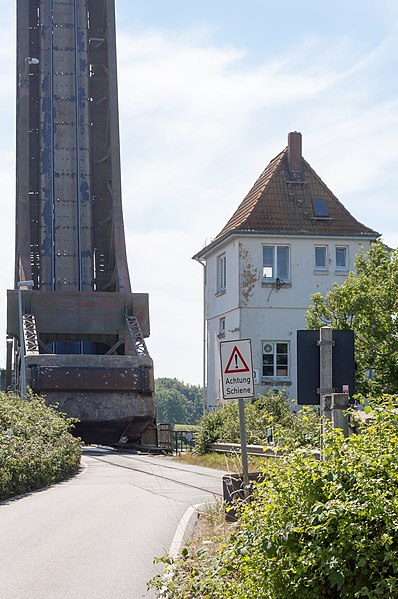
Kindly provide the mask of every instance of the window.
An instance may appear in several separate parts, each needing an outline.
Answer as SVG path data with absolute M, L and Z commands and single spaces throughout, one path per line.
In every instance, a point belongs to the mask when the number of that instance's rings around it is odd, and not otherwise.
M 263 281 L 274 281 L 278 278 L 285 282 L 290 280 L 289 246 L 285 246 L 263 245 Z
M 262 344 L 262 376 L 264 377 L 285 378 L 289 376 L 289 342 L 285 342 L 263 341 Z
M 326 271 L 327 269 L 327 246 L 315 246 L 315 270 L 321 270 Z
M 220 337 L 218 338 L 225 337 L 225 325 L 226 327 L 225 321 L 225 317 L 221 317 L 219 320 L 219 330 L 218 337 Z
M 223 254 L 217 257 L 217 292 L 224 292 L 226 289 L 226 254 Z
M 315 218 L 327 218 L 329 217 L 327 201 L 324 199 L 314 199 L 312 200 L 313 210 Z
M 335 251 L 336 249 L 336 255 L 335 253 L 336 261 L 336 270 L 340 271 L 344 271 L 348 270 L 348 250 L 347 246 L 336 246 Z

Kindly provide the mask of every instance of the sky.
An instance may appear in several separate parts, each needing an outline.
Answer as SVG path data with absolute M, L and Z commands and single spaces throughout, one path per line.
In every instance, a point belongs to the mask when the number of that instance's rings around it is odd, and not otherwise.
M 147 345 L 154 360 L 156 377 L 175 377 L 192 384 L 202 383 L 203 313 L 202 267 L 190 258 L 217 235 L 270 160 L 286 146 L 288 131 L 302 131 L 304 157 L 356 219 L 381 233 L 384 241 L 392 247 L 398 246 L 398 209 L 396 176 L 398 163 L 398 3 L 394 0 L 336 0 L 332 3 L 313 0 L 149 0 L 116 0 L 123 206 L 130 275 L 134 292 L 149 292 L 151 332 Z M 6 288 L 13 288 L 15 196 L 15 8 L 11 0 L 0 0 L 3 33 L 0 39 L 0 176 L 2 181 L 0 232 L 0 367 L 4 365 L 6 316 Z

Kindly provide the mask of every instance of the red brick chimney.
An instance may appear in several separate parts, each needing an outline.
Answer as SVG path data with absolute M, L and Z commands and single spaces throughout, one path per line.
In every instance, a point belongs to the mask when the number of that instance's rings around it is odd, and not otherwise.
M 302 136 L 300 132 L 290 132 L 288 135 L 288 158 L 289 170 L 292 172 L 298 172 L 302 171 Z

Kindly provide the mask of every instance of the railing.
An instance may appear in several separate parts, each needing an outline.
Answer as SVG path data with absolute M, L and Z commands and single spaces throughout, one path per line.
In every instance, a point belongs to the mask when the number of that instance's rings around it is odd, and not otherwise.
M 158 446 L 166 451 L 175 453 L 176 454 L 180 454 L 193 448 L 194 446 L 194 434 L 188 430 L 175 430 L 173 425 L 167 423 L 158 424 Z
M 208 450 L 212 452 L 227 453 L 241 453 L 241 445 L 233 443 L 214 443 L 208 445 Z M 248 445 L 247 450 L 248 454 L 252 455 L 256 455 L 266 457 L 280 457 L 281 454 L 276 451 L 271 447 L 265 448 L 261 445 Z
M 174 430 L 174 426 L 169 424 L 158 424 L 158 446 L 166 451 L 178 454 L 191 450 L 195 445 L 194 432 L 187 430 Z M 280 458 L 285 456 L 284 452 L 274 447 L 259 445 L 247 445 L 247 453 L 250 455 L 268 458 Z M 241 454 L 241 445 L 236 443 L 212 443 L 207 446 L 209 452 Z M 316 460 L 320 460 L 320 452 L 317 450 L 310 450 Z
M 185 431 L 179 430 L 174 432 L 174 449 L 176 454 L 180 454 L 193 448 L 195 443 L 194 440 L 194 434 L 190 431 Z
M 279 451 L 277 448 L 260 446 L 261 445 L 247 445 L 247 451 L 249 455 L 255 455 L 270 458 L 279 458 L 284 457 L 285 453 L 283 451 Z M 208 450 L 212 452 L 227 453 L 234 453 L 241 454 L 241 444 L 225 443 L 214 443 L 208 445 Z M 308 450 L 309 453 L 313 454 L 315 459 L 319 460 L 321 455 L 320 451 L 316 450 Z

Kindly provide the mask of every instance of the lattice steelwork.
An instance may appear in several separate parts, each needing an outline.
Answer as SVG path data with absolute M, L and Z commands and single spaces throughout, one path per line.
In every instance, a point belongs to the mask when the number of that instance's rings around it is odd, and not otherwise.
M 39 346 L 37 333 L 35 319 L 34 315 L 30 314 L 24 314 L 22 317 L 23 326 L 23 330 L 25 345 L 25 355 L 35 355 L 39 354 Z

